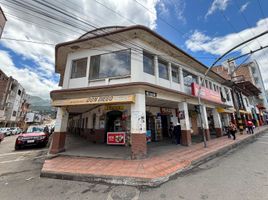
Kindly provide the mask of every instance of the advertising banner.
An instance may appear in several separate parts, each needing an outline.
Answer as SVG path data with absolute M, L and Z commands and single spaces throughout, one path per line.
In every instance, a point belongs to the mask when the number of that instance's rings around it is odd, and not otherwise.
M 200 95 L 201 99 L 203 99 L 211 101 L 218 103 L 222 103 L 221 97 L 220 93 L 209 89 L 202 86 L 201 85 L 201 90 Z M 200 85 L 196 84 L 197 83 L 193 83 L 191 84 L 192 90 L 192 95 L 194 96 L 198 96 L 198 93 Z
M 114 145 L 125 145 L 125 132 L 107 132 L 107 144 Z

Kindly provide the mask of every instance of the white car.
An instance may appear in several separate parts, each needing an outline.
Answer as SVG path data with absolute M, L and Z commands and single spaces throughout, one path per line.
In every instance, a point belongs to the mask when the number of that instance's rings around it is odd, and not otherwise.
M 20 134 L 22 131 L 19 127 L 11 127 L 10 130 L 11 134 L 14 135 Z
M 2 133 L 6 136 L 10 136 L 11 134 L 10 128 L 6 127 L 2 128 L 0 128 L 0 133 Z

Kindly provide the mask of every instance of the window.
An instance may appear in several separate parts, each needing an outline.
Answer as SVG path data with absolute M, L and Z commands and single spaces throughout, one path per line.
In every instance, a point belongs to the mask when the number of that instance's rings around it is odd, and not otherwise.
M 124 50 L 105 54 L 102 55 L 92 56 L 90 60 L 90 80 L 101 79 L 111 77 L 118 77 L 123 76 L 130 75 L 131 71 L 131 53 L 129 49 L 128 50 Z
M 165 61 L 163 61 L 159 60 L 158 65 L 159 77 L 164 79 L 169 80 L 168 65 Z
M 230 93 L 228 89 L 226 88 L 224 88 L 226 95 L 227 102 L 228 101 L 230 101 L 230 94 L 228 93 Z
M 213 89 L 212 86 L 212 82 L 209 81 L 209 89 L 213 90 L 211 89 Z
M 144 52 L 143 53 L 143 70 L 144 72 L 149 74 L 154 75 L 154 56 L 151 54 Z
M 171 66 L 172 74 L 172 81 L 178 83 L 180 82 L 179 73 L 179 68 L 177 66 L 173 65 Z
M 18 90 L 18 94 L 20 97 L 21 93 L 21 90 Z
M 217 86 L 214 84 L 213 83 L 214 89 L 214 91 L 217 91 L 217 87 L 216 89 Z
M 256 68 L 254 67 L 250 68 L 252 69 L 252 73 L 255 74 L 256 70 Z
M 71 79 L 72 78 L 79 78 L 84 77 L 86 76 L 87 64 L 87 58 L 82 58 L 84 59 L 74 60 L 72 63 Z
M 187 71 L 183 71 L 183 73 L 184 85 L 190 87 L 193 82 L 196 83 L 197 83 L 197 76 L 196 76 L 192 74 Z

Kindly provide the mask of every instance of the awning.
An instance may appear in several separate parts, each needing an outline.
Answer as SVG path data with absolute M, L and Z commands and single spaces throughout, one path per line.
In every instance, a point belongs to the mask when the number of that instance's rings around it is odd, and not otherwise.
M 231 113 L 235 112 L 235 109 L 234 108 L 230 108 L 226 109 L 222 108 L 218 107 L 220 108 L 217 108 L 217 111 L 220 113 Z

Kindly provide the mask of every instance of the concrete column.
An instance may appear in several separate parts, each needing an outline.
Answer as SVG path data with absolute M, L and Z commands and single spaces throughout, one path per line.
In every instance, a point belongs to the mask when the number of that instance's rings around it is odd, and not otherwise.
M 197 84 L 201 85 L 201 77 L 199 76 L 197 76 Z
M 168 70 L 169 74 L 170 88 L 172 85 L 172 70 L 171 63 L 168 63 Z
M 180 83 L 181 91 L 184 92 L 185 92 L 184 85 L 183 72 L 182 68 L 183 67 L 179 66 L 179 73 Z
M 181 129 L 182 130 L 181 135 L 181 145 L 188 146 L 190 146 L 192 142 L 191 139 L 190 122 L 188 110 L 188 104 L 185 102 L 181 102 L 178 104 L 178 108 L 180 112 L 183 111 L 184 113 L 184 119 L 180 119 Z
M 222 124 L 220 115 L 215 107 L 213 110 L 213 119 L 216 132 L 216 136 L 219 137 L 223 136 L 222 135 Z
M 205 105 L 201 105 L 201 110 L 200 108 L 201 112 L 201 116 L 203 121 L 203 126 L 205 133 L 207 141 L 208 140 L 210 140 L 210 135 L 208 121 L 206 106 Z
M 131 104 L 131 155 L 132 159 L 137 159 L 146 157 L 147 153 L 146 131 L 146 109 L 145 96 L 145 92 L 141 93 L 136 94 L 135 103 L 136 104 Z
M 56 121 L 55 126 L 55 131 L 53 134 L 52 142 L 51 143 L 49 152 L 52 154 L 55 154 L 64 151 L 65 141 L 67 129 L 69 114 L 66 110 L 66 108 L 58 108 Z
M 159 82 L 159 78 L 158 63 L 158 58 L 155 54 L 154 59 L 154 63 L 155 77 L 155 82 L 158 86 Z

